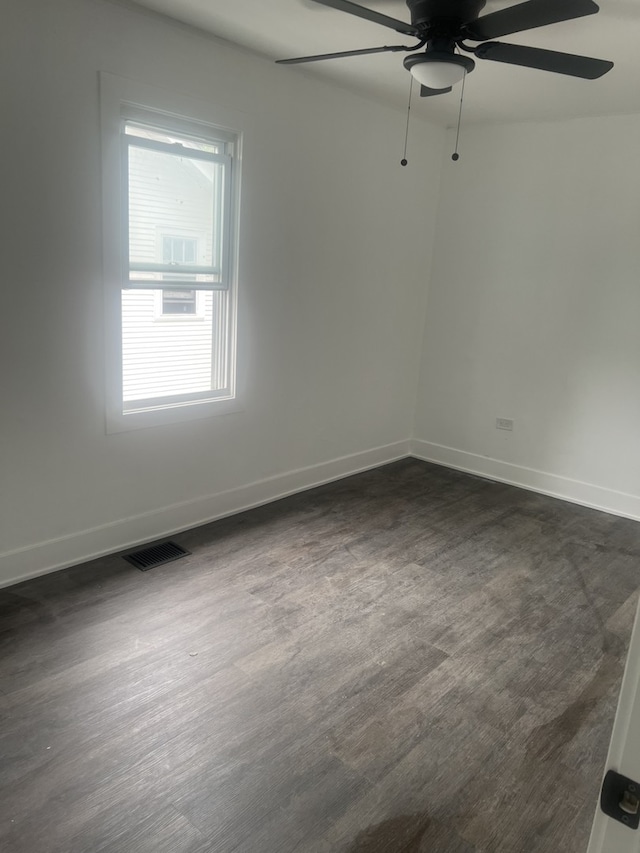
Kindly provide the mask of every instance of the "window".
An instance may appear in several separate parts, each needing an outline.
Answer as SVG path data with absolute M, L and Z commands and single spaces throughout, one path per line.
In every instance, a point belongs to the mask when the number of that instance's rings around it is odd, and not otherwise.
M 229 298 L 231 287 L 230 248 L 233 136 L 202 128 L 198 135 L 181 131 L 179 124 L 151 114 L 148 118 L 122 118 L 124 233 L 125 246 L 121 311 L 122 347 L 122 411 L 124 415 L 232 397 L 230 314 Z M 156 323 L 158 296 L 161 302 L 163 323 Z M 179 322 L 197 318 L 203 322 Z
M 101 72 L 100 86 L 103 216 L 103 254 L 106 429 L 111 433 L 242 411 L 243 372 L 238 379 L 236 323 L 240 180 L 243 135 L 252 124 L 248 115 L 201 99 Z

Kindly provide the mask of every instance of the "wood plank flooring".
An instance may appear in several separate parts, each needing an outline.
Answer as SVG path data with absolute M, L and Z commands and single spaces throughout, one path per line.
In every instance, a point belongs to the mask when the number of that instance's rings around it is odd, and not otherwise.
M 640 524 L 413 460 L 404 460 L 175 537 L 193 555 L 142 574 L 116 555 L 0 591 L 0 849 L 6 853 L 584 853 L 602 774 L 640 582 Z

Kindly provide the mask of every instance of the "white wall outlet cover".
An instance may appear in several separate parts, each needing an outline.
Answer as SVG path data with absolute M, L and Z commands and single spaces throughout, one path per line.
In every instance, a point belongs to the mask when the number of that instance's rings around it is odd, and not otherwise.
M 496 418 L 496 428 L 502 430 L 513 431 L 514 427 L 514 423 L 513 419 L 503 418 Z

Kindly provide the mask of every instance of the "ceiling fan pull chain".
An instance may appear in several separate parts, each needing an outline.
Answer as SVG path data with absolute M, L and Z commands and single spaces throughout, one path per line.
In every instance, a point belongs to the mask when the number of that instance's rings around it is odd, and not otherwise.
M 455 161 L 459 160 L 458 148 L 460 132 L 461 122 L 463 103 L 464 93 L 467 73 L 465 69 L 464 77 L 463 77 L 461 93 L 460 103 L 456 137 L 455 150 L 452 156 L 452 160 Z
M 411 75 L 410 78 L 409 99 L 408 102 L 407 117 L 405 137 L 404 150 L 404 154 L 401 163 L 402 167 L 407 166 L 408 162 L 406 155 L 407 155 L 408 136 L 409 130 L 409 126 L 411 105 L 411 101 L 413 85 L 413 78 Z

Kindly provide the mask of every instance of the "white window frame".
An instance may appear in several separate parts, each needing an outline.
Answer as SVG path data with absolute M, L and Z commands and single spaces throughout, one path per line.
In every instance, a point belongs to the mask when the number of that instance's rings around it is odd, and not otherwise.
M 208 103 L 102 72 L 100 78 L 103 185 L 103 266 L 105 299 L 106 371 L 106 432 L 118 432 L 232 413 L 243 410 L 237 380 L 237 281 L 240 185 L 239 176 L 244 128 L 236 120 L 243 117 Z M 214 396 L 217 392 L 171 401 L 161 400 L 143 411 L 125 412 L 123 402 L 121 293 L 127 286 L 129 275 L 128 240 L 128 199 L 125 195 L 126 182 L 123 176 L 127 161 L 123 158 L 123 123 L 127 120 L 173 129 L 176 134 L 231 142 L 233 146 L 233 165 L 228 190 L 229 213 L 224 258 L 223 287 L 228 293 L 228 364 L 229 386 L 224 395 Z M 163 315 L 161 322 L 175 322 L 178 315 Z M 198 321 L 197 315 L 184 315 L 179 321 Z M 223 289 L 219 283 L 209 289 Z

